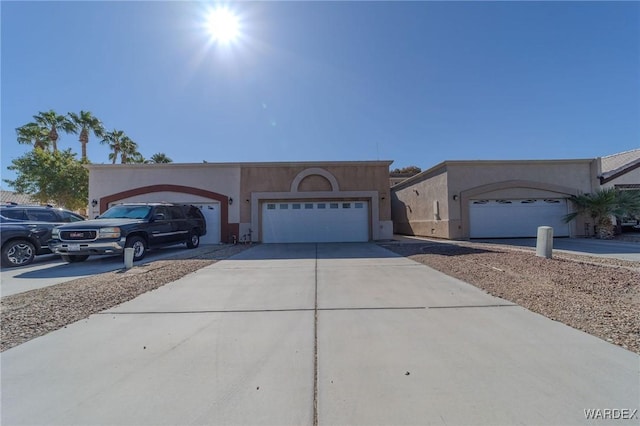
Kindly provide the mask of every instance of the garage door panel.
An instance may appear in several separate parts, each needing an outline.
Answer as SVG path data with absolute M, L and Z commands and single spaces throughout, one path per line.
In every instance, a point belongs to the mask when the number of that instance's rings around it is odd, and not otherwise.
M 269 243 L 280 242 L 341 242 L 354 241 L 361 242 L 369 240 L 368 211 L 368 202 L 337 201 L 335 202 L 284 202 L 264 203 L 262 209 L 262 222 L 263 242 Z
M 569 236 L 569 225 L 563 222 L 562 217 L 567 214 L 567 204 L 565 199 L 552 200 L 493 200 L 471 201 L 469 206 L 470 220 L 470 238 L 501 238 L 536 237 L 538 226 L 553 226 L 555 236 Z

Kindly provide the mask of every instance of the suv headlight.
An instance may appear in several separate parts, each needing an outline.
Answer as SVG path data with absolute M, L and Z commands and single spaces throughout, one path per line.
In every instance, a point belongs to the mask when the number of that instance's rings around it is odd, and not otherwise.
M 120 229 L 119 227 L 104 227 L 106 228 L 101 228 L 99 229 L 98 238 L 119 238 L 121 234 Z
M 57 228 L 53 228 L 52 231 L 51 235 L 52 239 L 59 239 L 59 229 Z

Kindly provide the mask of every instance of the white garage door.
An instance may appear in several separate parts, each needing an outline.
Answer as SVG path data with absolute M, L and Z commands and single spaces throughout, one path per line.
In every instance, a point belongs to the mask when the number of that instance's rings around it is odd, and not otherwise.
M 192 204 L 201 210 L 206 221 L 207 231 L 206 235 L 201 237 L 200 242 L 202 244 L 216 244 L 220 243 L 220 203 L 184 203 L 187 204 Z
M 567 214 L 567 199 L 531 199 L 527 200 L 477 200 L 471 201 L 469 206 L 470 220 L 470 238 L 501 238 L 536 237 L 538 226 L 551 226 L 554 230 L 554 236 L 569 236 L 569 225 L 563 222 L 562 217 Z
M 369 240 L 369 222 L 368 203 L 364 201 L 344 201 L 310 202 L 299 201 L 301 202 L 265 202 L 262 206 L 262 240 L 266 243 L 317 242 L 365 242 Z

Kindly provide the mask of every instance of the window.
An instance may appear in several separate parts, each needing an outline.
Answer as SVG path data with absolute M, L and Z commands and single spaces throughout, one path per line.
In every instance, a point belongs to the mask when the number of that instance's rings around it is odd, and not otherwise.
M 346 209 L 351 208 L 351 203 L 343 203 L 342 206 L 342 208 Z
M 267 204 L 267 209 L 270 210 L 275 210 L 276 206 L 275 204 Z
M 153 214 L 156 219 L 159 220 L 167 220 L 171 219 L 170 213 L 168 208 L 164 206 L 157 206 Z
M 292 205 L 292 209 L 297 210 L 301 209 L 301 204 L 295 203 L 293 204 Z
M 547 203 L 555 204 L 560 203 L 560 200 L 554 199 L 545 199 L 544 202 Z
M 338 203 L 330 203 L 330 209 L 337 209 L 339 205 Z
M 279 207 L 281 210 L 285 210 L 288 209 L 289 205 L 287 204 L 280 204 Z
M 358 209 L 362 209 L 364 207 L 363 203 L 355 203 L 355 208 Z
M 29 220 L 35 221 L 54 222 L 58 222 L 59 220 L 57 216 L 53 211 L 41 210 L 27 210 L 27 215 Z
M 313 209 L 313 204 L 311 203 L 306 203 L 305 205 L 305 209 Z
M 531 204 L 536 202 L 536 200 L 530 199 L 526 200 L 521 201 L 522 204 Z
M 3 209 L 2 211 L 2 215 L 7 218 L 11 219 L 20 220 L 28 220 L 24 210 L 22 209 Z
M 317 208 L 320 209 L 324 209 L 326 208 L 326 204 L 324 203 L 318 203 Z
M 170 212 L 173 219 L 185 219 L 185 216 L 183 211 L 181 207 L 177 206 L 171 206 L 168 208 Z
M 84 220 L 81 216 L 65 211 L 58 211 L 58 213 L 61 217 L 62 222 L 68 223 L 71 222 L 75 222 Z

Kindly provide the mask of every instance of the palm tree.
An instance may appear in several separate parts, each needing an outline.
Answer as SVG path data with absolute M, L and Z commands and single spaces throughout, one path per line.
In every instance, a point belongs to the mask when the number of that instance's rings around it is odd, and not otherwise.
M 172 163 L 173 161 L 172 159 L 168 157 L 165 153 L 160 152 L 152 155 L 149 161 L 151 163 Z
M 80 111 L 80 114 L 68 113 L 68 115 L 71 120 L 77 127 L 81 129 L 79 138 L 82 148 L 82 154 L 81 158 L 83 162 L 87 162 L 87 145 L 89 141 L 89 135 L 91 131 L 96 137 L 103 137 L 105 130 L 102 122 L 91 114 L 91 112 L 85 111 Z
M 59 138 L 58 128 L 66 133 L 77 133 L 77 126 L 65 116 L 57 114 L 53 109 L 47 112 L 39 112 L 39 114 L 34 117 L 36 123 L 41 126 L 49 129 L 48 137 L 52 145 L 54 153 L 58 151 L 57 142 Z
M 113 131 L 103 133 L 103 139 L 99 142 L 102 144 L 108 144 L 112 152 L 109 155 L 109 160 L 112 160 L 112 164 L 116 163 L 117 158 L 121 151 L 121 147 L 122 139 L 126 137 L 123 131 L 114 129 Z
M 137 150 L 138 146 L 136 142 L 135 142 L 127 136 L 124 136 L 120 142 L 120 146 L 121 164 L 133 162 L 143 156 Z
M 613 188 L 599 189 L 596 193 L 582 194 L 571 198 L 575 211 L 565 216 L 563 220 L 567 223 L 582 215 L 587 215 L 591 217 L 595 224 L 599 238 L 606 239 L 611 238 L 614 234 L 614 229 L 611 217 L 633 216 L 640 213 L 640 193 L 632 191 L 623 191 Z
M 16 129 L 18 143 L 25 144 L 33 144 L 34 149 L 47 149 L 49 145 L 49 130 L 40 126 L 36 123 L 32 122 Z

